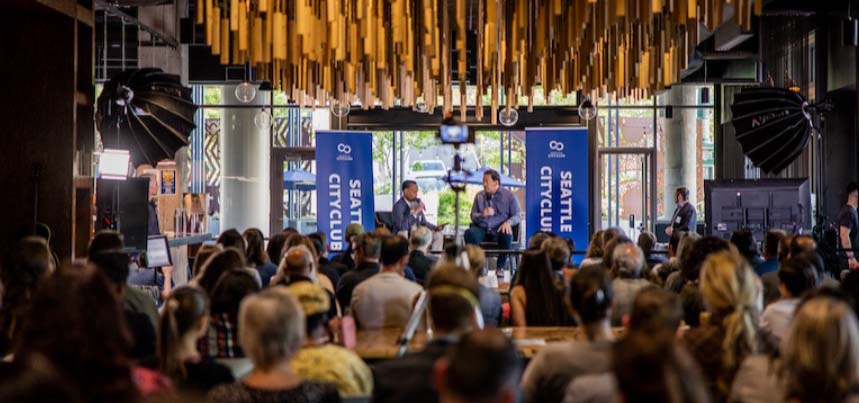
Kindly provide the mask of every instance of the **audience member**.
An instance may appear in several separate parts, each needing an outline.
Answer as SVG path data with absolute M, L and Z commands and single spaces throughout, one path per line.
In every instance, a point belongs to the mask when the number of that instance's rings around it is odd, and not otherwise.
M 201 356 L 197 349 L 197 340 L 204 336 L 208 327 L 209 313 L 209 299 L 205 292 L 195 287 L 186 286 L 175 289 L 165 302 L 159 324 L 157 358 L 159 370 L 170 378 L 178 388 L 203 394 L 220 384 L 233 382 L 234 378 L 229 369 L 208 357 Z
M 247 267 L 244 257 L 244 253 L 238 249 L 231 247 L 227 247 L 209 257 L 191 283 L 200 287 L 211 297 L 216 284 L 225 272 L 236 270 L 245 271 L 252 276 L 256 278 Z
M 604 246 L 604 253 L 601 266 L 602 269 L 610 273 L 613 263 L 614 253 L 616 248 L 621 245 L 628 244 L 633 244 L 632 240 L 624 235 L 620 235 L 613 238 L 607 243 Z
M 513 326 L 557 326 L 568 325 L 572 322 L 566 310 L 563 300 L 564 290 L 560 287 L 552 270 L 552 266 L 546 251 L 525 251 L 522 256 L 517 283 L 510 290 L 511 319 Z
M 684 285 L 679 293 L 684 312 L 684 320 L 686 324 L 692 327 L 697 327 L 700 322 L 700 315 L 704 308 L 704 305 L 699 286 L 699 277 L 701 269 L 704 263 L 709 256 L 717 252 L 735 249 L 731 244 L 719 238 L 710 236 L 699 239 L 692 244 L 682 262 L 683 265 L 681 273 L 685 281 Z
M 641 279 L 641 274 L 644 269 L 645 260 L 642 251 L 635 245 L 631 243 L 626 243 L 616 246 L 612 259 L 611 275 L 614 279 L 612 283 L 612 289 L 614 294 L 611 321 L 613 326 L 622 326 L 625 319 L 629 314 L 634 300 L 639 291 L 651 284 L 647 280 Z
M 278 285 L 289 286 L 298 283 L 311 283 L 315 284 L 313 271 L 313 253 L 304 245 L 299 245 L 290 248 L 286 253 L 282 261 L 277 275 L 273 278 L 272 285 Z M 332 319 L 338 316 L 340 311 L 337 306 L 336 301 L 335 294 L 329 290 L 325 289 L 326 294 L 329 296 L 329 306 L 328 317 Z
M 592 237 L 586 253 L 585 257 L 580 264 L 580 267 L 587 267 L 593 265 L 597 265 L 602 262 L 603 248 L 603 237 L 605 230 L 595 231 Z
M 610 324 L 610 312 L 613 299 L 613 294 L 607 274 L 601 270 L 592 268 L 581 269 L 571 280 L 569 287 L 569 302 L 576 320 L 582 326 L 587 340 L 561 343 L 547 346 L 539 351 L 524 372 L 521 383 L 523 396 L 527 402 L 560 402 L 563 398 L 568 384 L 578 377 L 588 374 L 607 372 L 610 368 L 610 352 L 614 337 Z
M 372 401 L 376 403 L 433 403 L 438 401 L 438 395 L 431 382 L 435 362 L 446 353 L 450 346 L 455 345 L 461 337 L 474 329 L 480 328 L 481 318 L 478 299 L 478 285 L 474 277 L 463 268 L 449 263 L 442 263 L 431 273 L 427 283 L 427 290 L 429 297 L 428 309 L 432 333 L 432 338 L 421 352 L 407 354 L 402 358 L 383 362 L 374 367 L 374 391 Z
M 746 357 L 757 352 L 760 347 L 756 318 L 760 309 L 760 282 L 744 258 L 734 250 L 717 252 L 707 258 L 700 271 L 700 291 L 709 314 L 709 319 L 699 327 L 690 330 L 684 334 L 683 339 L 690 352 L 697 360 L 702 369 L 708 388 L 715 401 L 721 402 L 727 399 L 731 384 L 740 365 Z M 698 253 L 698 244 L 707 243 L 708 237 L 696 243 L 696 253 Z
M 372 373 L 370 369 L 355 352 L 335 344 L 327 326 L 331 304 L 328 292 L 318 285 L 310 282 L 296 282 L 283 289 L 297 299 L 305 316 L 306 340 L 295 355 L 291 363 L 293 371 L 299 376 L 309 380 L 332 383 L 336 385 L 341 397 L 371 396 L 372 392 Z
M 409 257 L 409 248 L 407 239 L 397 235 L 385 237 L 382 241 L 380 261 L 382 265 L 380 271 L 359 284 L 355 287 L 351 298 L 350 309 L 359 327 L 366 329 L 373 329 L 385 327 L 404 327 L 410 316 L 413 303 L 422 290 L 421 286 L 404 278 L 404 270 Z
M 210 400 L 216 403 L 273 402 L 298 402 L 317 403 L 340 402 L 340 397 L 334 384 L 305 380 L 292 370 L 291 361 L 305 339 L 305 318 L 299 304 L 294 297 L 278 289 L 267 289 L 242 301 L 239 316 L 240 343 L 255 366 L 252 372 L 240 381 L 232 384 L 218 386 L 209 393 Z
M 751 231 L 746 229 L 741 229 L 743 230 L 733 231 L 730 241 L 753 268 L 764 262 L 764 261 L 760 256 L 756 239 Z
M 196 254 L 194 258 L 194 262 L 192 270 L 192 279 L 198 278 L 209 258 L 223 250 L 222 246 L 218 244 L 209 245 L 203 244 L 199 249 Z
M 238 319 L 238 311 L 239 303 L 247 296 L 258 292 L 261 288 L 246 268 L 241 269 L 231 269 L 223 272 L 213 287 L 211 294 L 210 318 L 205 336 L 198 340 L 198 350 L 203 357 L 222 358 L 239 358 L 245 356 L 237 340 L 239 334 Z
M 5 364 L 0 368 L 0 402 L 7 403 L 34 403 L 53 402 L 76 403 L 80 402 L 80 398 L 73 388 L 53 367 L 44 357 L 36 356 L 24 362 L 16 362 Z
M 435 383 L 439 392 L 439 403 L 512 403 L 517 401 L 517 383 L 520 372 L 520 360 L 514 344 L 498 330 L 481 330 L 464 335 L 459 343 L 451 348 L 448 354 L 437 362 L 435 370 Z
M 352 294 L 355 287 L 362 282 L 380 271 L 379 259 L 381 252 L 381 239 L 370 233 L 364 233 L 357 237 L 354 242 L 355 261 L 358 265 L 342 276 L 337 286 L 336 293 L 338 303 L 345 309 L 350 306 L 352 299 Z
M 564 268 L 569 264 L 572 251 L 565 240 L 559 237 L 551 237 L 551 236 L 543 241 L 540 248 L 548 255 L 554 277 L 560 282 L 560 286 L 563 288 L 564 277 L 563 272 Z
M 818 279 L 816 271 L 810 262 L 798 256 L 789 259 L 781 264 L 778 273 L 780 284 L 779 289 L 782 297 L 766 307 L 760 317 L 760 326 L 762 335 L 772 348 L 779 348 L 784 337 L 788 332 L 790 324 L 793 319 L 795 310 L 804 293 L 817 287 Z
M 700 240 L 701 236 L 694 232 L 681 232 L 677 249 L 677 258 L 674 260 L 675 266 L 671 267 L 674 271 L 667 276 L 665 283 L 665 288 L 671 291 L 679 294 L 688 281 L 684 275 L 684 269 L 685 263 L 692 251 L 696 242 Z
M 47 242 L 43 238 L 31 237 L 25 237 L 16 244 L 15 248 L 9 251 L 0 271 L 0 283 L 2 283 L 2 304 L 0 304 L 0 357 L 4 356 L 11 352 L 20 331 L 20 326 L 30 306 L 32 297 L 39 285 L 52 274 L 55 268 Z
M 815 253 L 816 249 L 816 243 L 812 237 L 807 235 L 790 235 L 783 238 L 779 246 L 779 258 L 780 262 L 784 262 L 785 260 L 801 254 Z M 761 277 L 764 293 L 764 306 L 768 305 L 778 300 L 781 296 L 779 288 L 780 282 L 777 271 L 765 274 Z
M 667 260 L 665 256 L 655 253 L 654 252 L 656 245 L 656 237 L 653 233 L 646 231 L 641 231 L 637 240 L 637 245 L 642 251 L 644 255 L 646 264 L 646 268 L 648 271 L 658 265 L 666 262 Z
M 334 262 L 340 263 L 347 267 L 347 272 L 356 270 L 358 265 L 360 265 L 361 261 L 356 261 L 354 255 L 356 252 L 357 240 L 360 235 L 364 233 L 364 230 L 362 225 L 358 223 L 352 223 L 346 226 L 344 239 L 347 247 L 343 252 L 334 256 L 331 260 Z M 343 275 L 346 273 L 341 273 L 339 274 Z
M 483 285 L 478 282 L 479 292 L 479 302 L 484 324 L 487 327 L 496 327 L 501 323 L 503 309 L 501 296 L 497 290 Z M 485 253 L 481 247 L 474 245 L 465 245 L 465 250 L 467 254 L 469 263 L 469 269 L 477 281 L 486 271 L 486 266 Z
M 651 272 L 651 276 L 658 285 L 668 288 L 667 280 L 671 274 L 680 272 L 680 260 L 678 254 L 681 237 L 685 236 L 686 232 L 682 231 L 674 231 L 670 237 L 667 251 L 668 255 L 668 259 L 666 262 L 659 264 L 652 268 Z M 679 274 L 674 276 L 676 277 L 680 275 Z
M 536 231 L 531 237 L 528 242 L 527 249 L 530 250 L 538 250 L 542 249 L 543 242 L 554 237 L 550 233 L 543 231 Z
M 269 240 L 266 247 L 266 253 L 269 257 L 269 261 L 273 264 L 279 266 L 283 256 L 284 248 L 285 243 L 288 235 L 283 232 L 272 234 Z
M 431 245 L 433 241 L 433 233 L 428 227 L 418 226 L 412 229 L 409 235 L 410 252 L 407 265 L 413 272 L 416 278 L 416 282 L 421 285 L 424 285 L 433 267 L 437 262 L 437 258 L 428 254 Z
M 336 285 L 339 281 L 340 276 L 345 273 L 348 269 L 343 263 L 333 262 L 326 257 L 330 254 L 330 251 L 327 236 L 322 232 L 318 231 L 307 236 L 313 243 L 318 260 L 318 265 L 321 272 L 326 274 L 332 281 L 332 285 L 336 287 Z
M 251 228 L 244 232 L 243 237 L 247 246 L 245 253 L 246 258 L 249 265 L 256 270 L 260 278 L 262 287 L 268 287 L 271 277 L 277 272 L 277 265 L 272 263 L 265 249 L 265 243 L 263 234 L 259 229 Z
M 247 249 L 247 245 L 245 240 L 241 233 L 240 233 L 235 229 L 228 229 L 220 234 L 216 242 L 218 244 L 225 248 L 235 248 L 242 252 L 242 257 L 246 259 L 244 253 Z
M 786 232 L 782 230 L 769 230 L 766 235 L 763 248 L 764 254 L 764 261 L 754 267 L 755 272 L 760 276 L 772 272 L 777 271 L 779 267 L 779 260 L 778 251 L 780 242 L 785 237 Z
M 336 270 L 328 267 L 320 267 L 319 262 L 319 256 L 317 248 L 313 241 L 309 237 L 298 234 L 293 234 L 288 237 L 284 246 L 286 251 L 295 246 L 305 246 L 312 254 L 312 267 L 313 279 L 328 291 L 335 292 L 336 288 L 335 286 L 339 281 L 339 275 Z

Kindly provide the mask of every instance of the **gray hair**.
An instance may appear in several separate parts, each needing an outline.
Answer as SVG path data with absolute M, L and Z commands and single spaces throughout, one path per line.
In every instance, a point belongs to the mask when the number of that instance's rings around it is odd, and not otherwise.
M 315 267 L 313 259 L 313 254 L 307 246 L 303 245 L 297 245 L 289 248 L 283 256 L 276 273 L 271 280 L 272 285 L 277 284 L 287 279 L 291 273 L 299 271 L 299 269 L 310 268 L 311 278 L 315 280 Z
M 626 243 L 616 246 L 613 252 L 613 271 L 617 277 L 626 278 L 639 278 L 645 262 L 644 255 L 642 251 L 637 245 L 630 243 Z
M 416 226 L 411 230 L 409 238 L 411 245 L 418 248 L 422 248 L 428 245 L 432 242 L 433 235 L 431 231 L 427 227 L 423 226 Z
M 239 314 L 239 341 L 247 357 L 259 368 L 265 370 L 271 369 L 281 362 L 288 361 L 301 346 L 305 336 L 305 316 L 297 300 L 279 287 L 265 290 L 257 294 L 248 296 L 241 302 Z

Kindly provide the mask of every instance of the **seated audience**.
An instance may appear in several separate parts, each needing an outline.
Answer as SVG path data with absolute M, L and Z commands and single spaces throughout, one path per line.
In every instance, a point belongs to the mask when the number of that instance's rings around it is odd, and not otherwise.
M 606 230 L 601 230 L 594 233 L 589 244 L 585 257 L 580 264 L 579 267 L 584 268 L 593 265 L 597 265 L 602 262 L 603 248 L 603 236 Z
M 341 277 L 336 290 L 337 301 L 344 310 L 351 305 L 353 290 L 357 285 L 379 272 L 380 268 L 379 259 L 381 252 L 381 239 L 370 233 L 364 233 L 357 237 L 354 242 L 354 249 L 356 266 Z
M 259 229 L 251 228 L 244 232 L 243 237 L 247 246 L 245 253 L 247 261 L 257 272 L 260 278 L 262 287 L 268 287 L 271 277 L 277 272 L 277 265 L 271 262 L 269 257 L 265 249 L 265 243 L 263 234 Z
M 412 229 L 409 235 L 410 252 L 407 265 L 413 272 L 418 284 L 424 285 L 428 277 L 430 272 L 437 262 L 437 258 L 428 254 L 431 245 L 433 241 L 433 233 L 428 227 L 418 226 Z
M 432 272 L 427 284 L 429 299 L 428 309 L 432 333 L 432 337 L 421 352 L 407 353 L 403 358 L 391 360 L 380 363 L 374 367 L 374 388 L 372 402 L 377 403 L 433 403 L 438 401 L 438 395 L 431 382 L 435 362 L 446 353 L 449 348 L 457 343 L 460 337 L 475 329 L 480 329 L 481 317 L 479 309 L 477 280 L 463 268 L 449 263 L 443 263 Z
M 524 399 L 528 402 L 558 402 L 562 401 L 568 384 L 578 377 L 588 374 L 607 372 L 610 368 L 610 351 L 614 337 L 610 324 L 610 312 L 613 299 L 613 294 L 608 276 L 601 269 L 585 268 L 572 277 L 569 286 L 569 302 L 576 320 L 584 330 L 586 340 L 561 343 L 549 345 L 540 350 L 527 367 L 522 377 L 521 386 Z
M 241 233 L 240 233 L 235 229 L 228 229 L 220 234 L 216 242 L 224 248 L 235 248 L 242 252 L 242 256 L 246 261 L 246 257 L 244 254 L 247 249 L 247 245 L 245 240 Z
M 331 301 L 327 292 L 321 286 L 308 282 L 296 282 L 283 289 L 297 299 L 305 316 L 306 340 L 291 361 L 292 370 L 299 376 L 309 380 L 332 383 L 336 385 L 341 397 L 345 398 L 349 397 L 370 396 L 372 392 L 372 373 L 370 369 L 356 353 L 333 343 L 328 327 L 329 314 Z
M 232 269 L 224 272 L 215 284 L 211 293 L 211 300 L 210 317 L 206 334 L 198 342 L 198 350 L 203 357 L 222 358 L 240 358 L 245 356 L 238 342 L 237 338 L 241 329 L 238 326 L 238 310 L 239 304 L 246 296 L 254 294 L 260 290 L 259 285 L 247 269 Z
M 664 284 L 666 289 L 679 294 L 688 281 L 684 274 L 684 270 L 685 262 L 692 252 L 697 241 L 701 239 L 700 235 L 694 232 L 682 232 L 679 240 L 677 252 L 677 259 L 674 261 L 676 265 L 671 268 L 675 270 L 668 275 Z
M 530 250 L 538 250 L 542 249 L 543 242 L 553 237 L 553 235 L 547 232 L 543 231 L 536 231 L 531 237 L 528 242 L 527 249 Z
M 321 272 L 326 274 L 332 282 L 332 286 L 336 287 L 336 285 L 339 281 L 340 276 L 347 271 L 347 267 L 341 263 L 331 261 L 327 257 L 330 253 L 327 237 L 322 231 L 311 234 L 307 236 L 312 242 L 314 246 L 314 251 L 318 257 L 318 266 Z
M 684 322 L 691 327 L 697 327 L 700 322 L 700 315 L 704 308 L 704 303 L 701 294 L 699 284 L 700 272 L 704 263 L 709 256 L 715 253 L 722 251 L 732 250 L 733 246 L 729 243 L 719 238 L 710 236 L 699 239 L 691 245 L 682 262 L 682 273 L 685 283 L 679 294 L 684 313 Z
M 436 388 L 439 392 L 439 403 L 463 403 L 470 402 L 493 403 L 512 403 L 517 401 L 517 383 L 521 366 L 519 356 L 513 343 L 498 330 L 481 330 L 464 335 L 457 345 L 453 346 L 447 355 L 438 361 L 435 370 L 435 380 Z
M 604 253 L 602 261 L 600 268 L 610 274 L 614 261 L 614 253 L 618 246 L 628 244 L 633 244 L 632 240 L 624 235 L 619 236 L 615 237 L 610 241 L 604 245 Z
M 4 356 L 11 352 L 20 331 L 20 326 L 31 303 L 32 297 L 38 286 L 54 272 L 54 265 L 48 245 L 44 239 L 35 237 L 26 237 L 17 243 L 14 249 L 10 250 L 3 263 L 0 273 L 0 283 L 2 283 L 2 304 L 0 304 L 0 357 Z
M 613 326 L 622 326 L 625 318 L 629 315 L 634 300 L 638 292 L 651 284 L 648 281 L 641 278 L 641 274 L 644 269 L 645 260 L 642 251 L 635 245 L 631 243 L 626 243 L 616 247 L 612 258 L 613 264 L 611 268 L 611 274 L 614 279 L 612 282 L 612 288 L 614 295 L 611 321 Z
M 80 402 L 80 398 L 68 381 L 61 376 L 45 358 L 38 356 L 23 362 L 6 363 L 0 366 L 0 402 L 29 403 L 55 402 L 74 403 Z
M 784 237 L 779 245 L 779 259 L 781 263 L 787 259 L 801 254 L 812 253 L 816 253 L 816 243 L 812 237 L 808 235 L 789 235 Z M 766 273 L 761 277 L 764 293 L 764 305 L 766 306 L 778 300 L 781 296 L 779 289 L 780 282 L 778 276 L 778 271 Z
M 645 268 L 648 272 L 658 265 L 666 262 L 667 260 L 665 256 L 654 252 L 657 242 L 656 237 L 653 233 L 646 231 L 642 231 L 639 235 L 636 245 L 642 250 L 644 255 L 646 264 Z
M 203 264 L 201 268 L 191 283 L 198 286 L 206 292 L 211 299 L 216 284 L 221 278 L 224 273 L 230 271 L 244 271 L 253 277 L 256 278 L 251 272 L 257 273 L 253 270 L 248 268 L 244 256 L 244 252 L 238 249 L 232 247 L 228 247 L 210 256 Z
M 781 264 L 778 273 L 780 284 L 779 288 L 782 298 L 766 307 L 760 317 L 760 326 L 762 334 L 771 347 L 779 348 L 784 337 L 787 333 L 794 316 L 794 312 L 800 300 L 804 293 L 817 287 L 818 279 L 815 269 L 808 261 L 798 256 L 787 260 Z
M 288 250 L 295 246 L 305 246 L 312 254 L 312 264 L 315 281 L 320 284 L 323 288 L 332 292 L 336 290 L 335 284 L 339 282 L 339 275 L 335 270 L 328 267 L 320 267 L 319 262 L 319 257 L 316 246 L 309 237 L 298 234 L 293 234 L 288 237 L 284 246 L 284 250 Z
M 278 289 L 267 289 L 242 301 L 239 316 L 239 339 L 243 349 L 254 364 L 252 372 L 236 383 L 218 386 L 209 393 L 209 399 L 215 403 L 300 402 L 317 403 L 340 402 L 340 397 L 334 384 L 305 380 L 293 371 L 291 361 L 305 339 L 305 318 L 299 304 L 294 297 Z
M 341 277 L 346 273 L 357 269 L 357 267 L 361 262 L 355 259 L 356 247 L 357 238 L 365 232 L 362 225 L 358 223 L 350 223 L 346 228 L 344 238 L 344 243 L 347 248 L 340 253 L 332 257 L 332 262 L 341 263 L 346 267 L 346 272 L 340 272 Z
M 284 250 L 284 246 L 288 235 L 281 231 L 280 233 L 273 234 L 270 238 L 266 247 L 266 253 L 269 257 L 269 261 L 274 265 L 279 266 L 281 261 Z
M 289 286 L 298 283 L 309 283 L 316 284 L 315 277 L 313 273 L 313 254 L 305 245 L 299 245 L 290 248 L 286 253 L 282 261 L 277 275 L 273 278 L 272 285 L 278 285 Z M 329 290 L 324 289 L 329 298 L 329 306 L 328 317 L 332 319 L 338 316 L 340 311 L 336 305 L 336 298 L 334 293 Z
M 739 252 L 747 261 L 753 269 L 765 261 L 760 256 L 756 239 L 751 231 L 743 229 L 744 230 L 733 231 L 730 241 L 737 249 Z
M 222 246 L 217 244 L 209 245 L 203 244 L 199 249 L 196 254 L 194 258 L 194 262 L 191 275 L 193 279 L 197 278 L 202 271 L 205 264 L 213 255 L 223 250 Z
M 786 233 L 781 230 L 769 230 L 766 235 L 763 247 L 764 255 L 764 261 L 754 267 L 755 273 L 762 276 L 768 273 L 777 271 L 779 267 L 779 258 L 778 251 L 781 240 L 785 237 Z
M 681 239 L 687 233 L 683 231 L 673 231 L 669 239 L 668 248 L 667 247 L 668 258 L 665 263 L 657 264 L 651 271 L 651 278 L 653 278 L 655 283 L 668 289 L 668 279 L 671 275 L 680 271 L 679 247 Z
M 487 287 L 479 283 L 479 278 L 486 273 L 486 268 L 485 253 L 481 247 L 474 245 L 466 245 L 465 248 L 468 258 L 469 264 L 469 270 L 478 281 L 480 310 L 483 316 L 483 322 L 486 327 L 495 327 L 499 325 L 501 321 L 503 309 L 501 296 L 497 289 Z
M 204 335 L 208 327 L 209 313 L 209 298 L 203 291 L 195 287 L 186 286 L 175 289 L 165 302 L 159 324 L 157 364 L 159 370 L 170 378 L 179 389 L 184 389 L 190 392 L 204 394 L 217 385 L 225 383 L 232 383 L 234 379 L 230 369 L 216 362 L 210 358 L 201 356 L 197 349 L 197 340 Z
M 564 276 L 563 272 L 565 267 L 569 264 L 572 251 L 566 241 L 559 237 L 549 237 L 541 244 L 541 248 L 548 255 L 551 265 L 553 274 L 559 283 L 559 287 L 563 288 L 564 282 Z
M 510 291 L 511 319 L 513 326 L 557 326 L 570 325 L 572 321 L 564 305 L 564 290 L 560 287 L 552 270 L 552 266 L 546 251 L 525 251 L 522 256 L 517 282 Z
M 396 235 L 387 237 L 382 240 L 380 261 L 382 265 L 380 271 L 359 284 L 354 289 L 351 300 L 350 309 L 358 326 L 365 329 L 373 329 L 385 327 L 404 327 L 411 314 L 413 304 L 416 298 L 423 290 L 421 286 L 404 278 L 404 270 L 409 257 L 407 240 L 400 236 Z
M 726 401 L 734 378 L 741 363 L 746 357 L 759 351 L 760 345 L 756 318 L 760 309 L 761 286 L 759 280 L 749 266 L 747 260 L 734 250 L 715 253 L 707 258 L 700 271 L 700 291 L 709 314 L 708 320 L 699 327 L 690 330 L 684 334 L 683 340 L 692 355 L 701 367 L 708 388 L 715 401 L 720 402 Z

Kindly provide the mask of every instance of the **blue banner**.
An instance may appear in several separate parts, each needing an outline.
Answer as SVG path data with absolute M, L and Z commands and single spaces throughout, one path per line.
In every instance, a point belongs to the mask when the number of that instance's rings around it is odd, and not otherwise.
M 577 249 L 585 249 L 589 241 L 588 221 L 589 213 L 589 200 L 588 131 L 584 128 L 526 129 L 526 196 L 525 201 L 526 233 L 528 238 L 538 231 L 549 231 L 574 241 Z M 576 262 L 581 261 L 582 256 L 573 256 Z
M 375 224 L 374 213 L 374 191 L 372 161 L 372 138 L 370 132 L 330 131 L 316 131 L 316 176 L 318 229 L 327 233 L 331 251 L 339 251 L 347 249 L 348 245 L 345 236 L 346 227 L 351 223 L 361 223 L 365 230 L 372 230 Z

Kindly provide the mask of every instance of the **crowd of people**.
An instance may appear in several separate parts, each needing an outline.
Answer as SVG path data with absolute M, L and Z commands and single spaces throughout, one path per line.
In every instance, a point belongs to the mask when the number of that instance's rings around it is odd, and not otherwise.
M 413 226 L 406 237 L 383 228 L 368 232 L 353 224 L 347 229 L 348 249 L 332 256 L 324 232 L 303 235 L 290 228 L 266 240 L 258 229 L 223 231 L 216 243 L 199 248 L 188 284 L 171 288 L 169 269 L 158 296 L 129 283 L 129 258 L 119 233 L 105 230 L 94 235 L 86 260 L 58 266 L 45 239 L 24 237 L 2 260 L 0 320 L 0 401 L 136 402 L 141 401 L 282 402 L 658 402 L 859 402 L 859 328 L 856 311 L 859 273 L 826 267 L 813 237 L 769 231 L 760 254 L 753 234 L 739 230 L 728 240 L 672 229 L 665 256 L 658 251 L 654 234 L 644 232 L 634 241 L 616 228 L 595 232 L 584 259 L 575 265 L 569 242 L 551 233 L 532 234 L 505 297 L 485 281 L 489 262 L 479 245 L 450 246 L 442 253 L 431 252 L 434 234 L 428 227 Z M 429 301 L 420 329 L 431 335 L 425 346 L 400 358 L 367 362 L 354 351 L 356 331 L 406 327 L 420 298 Z M 510 338 L 496 328 L 503 325 L 579 327 L 581 339 L 547 345 L 526 361 Z

